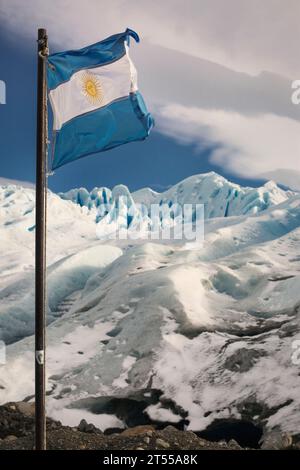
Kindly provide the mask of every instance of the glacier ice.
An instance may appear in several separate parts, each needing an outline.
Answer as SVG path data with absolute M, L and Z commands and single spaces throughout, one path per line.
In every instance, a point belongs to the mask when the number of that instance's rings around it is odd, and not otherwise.
M 249 419 L 267 429 L 277 428 L 296 434 L 299 428 L 299 365 L 293 363 L 293 342 L 300 339 L 299 307 L 300 277 L 300 194 L 284 191 L 271 182 L 259 188 L 245 188 L 232 184 L 215 173 L 191 177 L 160 194 L 147 188 L 132 194 L 121 184 L 113 189 L 96 188 L 91 192 L 80 189 L 59 196 L 49 192 L 48 257 L 49 323 L 47 328 L 48 388 L 47 406 L 49 414 L 73 425 L 81 412 L 90 417 L 90 402 L 98 397 L 131 397 L 139 391 L 149 395 L 153 389 L 162 391 L 158 401 L 147 405 L 146 411 L 152 419 L 178 421 L 178 414 L 164 404 L 170 400 L 187 413 L 189 429 L 202 430 L 216 419 L 238 418 Z M 34 228 L 34 190 L 4 185 L 0 190 L 0 234 L 2 246 L 0 280 L 0 325 L 2 337 L 7 340 L 7 364 L 0 366 L 0 401 L 20 400 L 33 395 L 33 312 Z M 148 213 L 139 209 L 142 202 L 148 209 L 152 203 L 196 201 L 205 204 L 206 215 L 204 244 L 163 240 L 109 240 L 96 236 L 99 230 L 105 233 L 116 218 L 124 218 L 123 207 L 117 207 L 119 196 L 125 196 L 132 213 L 132 220 L 123 220 L 124 227 L 147 222 Z M 104 428 L 114 422 L 121 426 L 126 424 L 120 416 L 111 421 L 104 412 L 95 416 L 95 422 Z M 108 211 L 99 218 L 98 207 L 105 204 Z

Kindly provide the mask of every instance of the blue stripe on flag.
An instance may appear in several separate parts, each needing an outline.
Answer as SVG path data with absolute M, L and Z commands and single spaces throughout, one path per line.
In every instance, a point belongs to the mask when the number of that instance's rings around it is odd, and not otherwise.
M 78 50 L 65 51 L 63 52 L 53 54 L 48 57 L 48 64 L 47 75 L 48 89 L 51 90 L 55 88 L 59 85 L 69 80 L 73 74 L 79 70 L 109 64 L 121 58 L 126 53 L 125 48 L 124 41 L 129 42 L 130 35 L 139 43 L 139 37 L 137 33 L 127 28 L 125 32 L 114 35 L 102 41 Z
M 125 97 L 115 101 L 106 106 L 74 118 L 64 124 L 60 130 L 55 132 L 55 140 L 54 157 L 52 165 L 53 171 L 65 164 L 90 154 L 105 151 L 123 144 L 138 140 L 144 140 L 148 135 L 154 123 L 151 114 L 148 112 L 140 92 L 131 93 L 128 97 Z

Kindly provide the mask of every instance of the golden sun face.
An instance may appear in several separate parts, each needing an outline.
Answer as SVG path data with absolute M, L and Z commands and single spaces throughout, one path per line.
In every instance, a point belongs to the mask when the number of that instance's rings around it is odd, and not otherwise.
M 99 104 L 102 102 L 103 98 L 103 93 L 101 83 L 98 77 L 92 73 L 87 71 L 86 71 L 81 74 L 80 80 L 81 78 L 81 87 L 83 95 L 87 98 L 90 103 L 94 105 Z

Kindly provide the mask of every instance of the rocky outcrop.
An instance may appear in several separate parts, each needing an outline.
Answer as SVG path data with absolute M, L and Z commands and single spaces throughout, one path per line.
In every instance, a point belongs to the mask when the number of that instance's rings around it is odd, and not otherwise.
M 160 430 L 151 425 L 139 426 L 127 429 L 121 432 L 115 432 L 111 434 L 103 433 L 93 425 L 83 419 L 77 427 L 62 426 L 60 422 L 47 418 L 47 439 L 48 449 L 66 449 L 131 450 L 148 450 L 153 449 L 170 450 L 191 449 L 232 450 L 241 448 L 235 441 L 225 442 L 211 442 L 199 437 L 194 432 L 181 431 L 172 426 L 168 426 Z M 10 403 L 0 407 L 0 450 L 32 449 L 34 445 L 34 404 L 21 402 L 22 403 Z
M 213 441 L 207 440 L 193 432 L 179 430 L 173 426 L 169 425 L 162 429 L 158 429 L 153 425 L 141 425 L 123 430 L 117 429 L 103 433 L 92 424 L 82 419 L 77 427 L 64 426 L 58 421 L 47 418 L 47 448 L 60 450 L 67 449 L 82 450 L 86 449 L 109 450 L 188 450 L 241 450 L 242 448 L 234 439 Z M 34 448 L 34 403 L 19 402 L 17 403 L 9 403 L 0 407 L 0 450 L 24 450 Z M 262 449 L 299 449 L 299 444 L 295 443 L 289 434 L 277 431 L 266 434 L 261 438 Z

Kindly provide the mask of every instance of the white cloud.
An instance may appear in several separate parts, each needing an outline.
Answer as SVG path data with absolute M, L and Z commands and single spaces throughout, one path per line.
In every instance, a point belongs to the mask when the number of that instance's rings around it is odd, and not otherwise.
M 138 32 L 143 40 L 141 45 L 132 47 L 131 53 L 138 69 L 141 89 L 151 110 L 159 108 L 156 129 L 178 139 L 209 144 L 216 147 L 211 160 L 226 169 L 243 176 L 252 176 L 282 168 L 299 171 L 300 106 L 291 104 L 291 81 L 300 78 L 299 44 L 300 22 L 300 0 L 189 0 L 185 3 L 181 0 L 130 0 L 20 0 L 0 0 L 0 18 L 2 25 L 15 35 L 25 36 L 33 48 L 37 27 L 47 27 L 50 40 L 50 51 L 83 46 L 130 27 Z
M 197 108 L 189 108 L 178 105 L 169 105 L 160 109 L 158 120 L 163 131 L 174 138 L 186 142 L 196 142 L 200 145 L 209 147 L 214 146 L 211 157 L 212 162 L 233 173 L 247 177 L 255 177 L 263 173 L 283 167 L 292 170 L 299 170 L 300 166 L 299 160 L 300 150 L 300 122 L 289 118 L 269 114 L 248 116 L 237 113 L 220 110 L 208 110 Z
M 138 69 L 140 86 L 148 101 L 164 103 L 175 103 L 190 107 L 193 106 L 207 109 L 214 108 L 235 111 L 242 114 L 261 114 L 270 113 L 289 117 L 300 120 L 300 106 L 295 106 L 291 100 L 292 91 L 291 81 L 283 77 L 267 72 L 254 76 L 244 73 L 238 73 L 221 65 L 158 46 L 151 45 L 145 42 L 131 48 L 131 52 Z
M 263 70 L 268 70 L 296 78 L 300 75 L 299 52 L 299 32 L 300 2 L 296 0 L 189 0 L 185 3 L 181 0 L 155 0 L 151 2 L 144 0 L 84 0 L 1 0 L 0 13 L 6 25 L 14 29 L 15 34 L 22 33 L 35 37 L 37 26 L 48 28 L 52 41 L 64 47 L 78 47 L 127 27 L 136 28 L 142 36 L 151 42 L 221 64 L 233 69 L 255 74 Z

